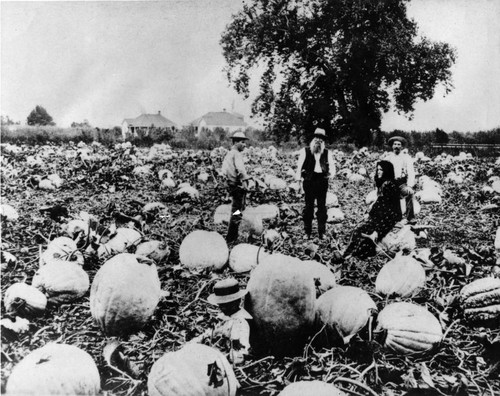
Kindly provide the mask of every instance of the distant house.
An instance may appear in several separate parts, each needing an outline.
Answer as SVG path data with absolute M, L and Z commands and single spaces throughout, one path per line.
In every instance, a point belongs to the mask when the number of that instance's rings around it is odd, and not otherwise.
M 139 132 L 145 132 L 146 134 L 153 128 L 163 128 L 170 129 L 173 131 L 178 128 L 175 123 L 161 115 L 160 111 L 156 114 L 142 114 L 136 118 L 131 119 L 131 118 L 124 119 L 122 123 L 122 136 L 124 140 L 128 132 L 136 137 Z
M 236 113 L 232 113 L 228 112 L 225 109 L 221 112 L 210 112 L 198 118 L 189 124 L 194 127 L 197 135 L 205 128 L 206 129 L 213 131 L 217 128 L 221 128 L 231 133 L 237 130 L 245 129 L 248 125 L 244 120 L 244 116 L 240 114 Z

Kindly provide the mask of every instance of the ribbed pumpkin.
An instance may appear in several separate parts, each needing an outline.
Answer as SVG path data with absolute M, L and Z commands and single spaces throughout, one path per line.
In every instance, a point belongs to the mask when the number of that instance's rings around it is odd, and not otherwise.
M 90 295 L 90 308 L 92 316 L 103 332 L 107 335 L 123 335 L 131 333 L 143 327 L 148 320 L 152 316 L 161 296 L 161 286 L 157 271 L 156 265 L 151 262 L 139 262 L 136 255 L 125 253 L 121 253 L 108 260 L 97 272 L 92 284 Z
M 258 246 L 243 243 L 237 245 L 233 247 L 229 255 L 229 265 L 232 270 L 238 273 L 245 272 L 249 271 L 256 267 L 263 259 L 270 255 L 264 249 Z
M 347 394 L 336 387 L 332 384 L 317 380 L 311 381 L 300 381 L 292 383 L 285 387 L 277 396 L 346 396 Z
M 192 343 L 186 345 L 178 351 L 166 353 L 153 364 L 148 379 L 148 396 L 235 396 L 239 385 L 232 368 L 224 355 L 217 349 L 201 344 Z
M 388 296 L 413 297 L 424 287 L 426 279 L 425 271 L 421 264 L 412 257 L 398 254 L 395 258 L 386 263 L 382 268 L 377 276 L 375 286 L 377 293 Z
M 406 302 L 398 302 L 387 305 L 378 316 L 378 323 L 374 333 L 385 334 L 384 346 L 389 349 L 397 353 L 406 355 L 426 352 L 434 348 L 442 339 L 443 335 L 440 323 L 425 307 Z
M 36 273 L 32 281 L 32 285 L 43 292 L 48 297 L 48 301 L 52 303 L 66 303 L 74 301 L 84 296 L 89 289 L 90 283 L 88 274 L 84 271 L 80 265 L 70 261 L 54 260 L 42 266 Z
M 269 256 L 252 271 L 247 287 L 247 309 L 253 317 L 254 327 L 251 333 L 251 342 L 257 353 L 270 353 L 278 356 L 285 355 L 292 355 L 301 352 L 310 333 L 314 319 L 315 289 L 314 281 L 305 264 L 300 259 L 278 254 Z
M 486 278 L 478 279 L 463 287 L 460 292 L 461 305 L 464 311 L 464 315 L 465 319 L 472 322 L 493 321 L 500 322 L 500 278 L 487 277 Z
M 97 395 L 100 391 L 100 378 L 98 370 L 94 361 L 88 353 L 73 345 L 51 343 L 33 351 L 15 366 L 7 382 L 7 394 L 12 396 L 23 395 Z
M 351 286 L 336 286 L 319 297 L 316 304 L 316 319 L 318 330 L 323 329 L 319 336 L 319 343 L 329 347 L 341 343 L 347 344 L 353 336 L 357 334 L 367 323 L 370 318 L 377 309 L 376 305 L 367 292 L 357 287 Z
M 226 241 L 222 236 L 216 232 L 200 230 L 196 230 L 187 235 L 181 243 L 179 251 L 180 263 L 190 268 L 209 268 L 220 269 L 228 262 L 229 250 Z
M 15 283 L 6 290 L 4 298 L 4 304 L 7 311 L 19 316 L 26 317 L 43 315 L 47 304 L 47 297 L 39 290 L 33 286 L 28 285 L 24 283 Z

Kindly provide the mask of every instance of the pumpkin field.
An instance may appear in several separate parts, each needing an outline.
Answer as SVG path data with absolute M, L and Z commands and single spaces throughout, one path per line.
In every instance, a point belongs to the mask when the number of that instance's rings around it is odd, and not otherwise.
M 445 154 L 413 153 L 417 175 L 416 197 L 419 209 L 416 224 L 403 224 L 378 244 L 378 255 L 363 261 L 352 258 L 343 261 L 339 255 L 348 245 L 353 229 L 362 222 L 374 197 L 373 170 L 383 153 L 362 149 L 350 153 L 334 150 L 337 172 L 330 184 L 327 202 L 329 216 L 326 237 L 318 240 L 314 220 L 312 240 L 304 239 L 302 216 L 304 200 L 300 185 L 294 180 L 297 152 L 251 147 L 243 152 L 251 181 L 237 245 L 225 244 L 230 199 L 219 171 L 227 150 L 221 147 L 210 151 L 174 150 L 165 144 L 144 148 L 121 142 L 110 149 L 99 144 L 30 146 L 1 144 L 2 394 L 203 395 L 281 395 L 327 394 L 372 396 L 429 395 L 500 395 L 500 158 Z M 253 317 L 250 356 L 241 364 L 232 366 L 224 357 L 230 349 L 225 339 L 213 337 L 202 345 L 188 342 L 217 324 L 219 310 L 206 301 L 216 281 L 232 276 L 248 289 L 247 306 Z

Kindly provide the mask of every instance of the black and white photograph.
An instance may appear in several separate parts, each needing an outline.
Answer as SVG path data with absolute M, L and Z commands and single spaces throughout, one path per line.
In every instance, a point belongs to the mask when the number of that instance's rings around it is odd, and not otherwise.
M 0 113 L 1 394 L 9 396 L 95 395 L 109 396 L 500 396 L 500 21 L 500 0 L 277 0 L 0 1 Z

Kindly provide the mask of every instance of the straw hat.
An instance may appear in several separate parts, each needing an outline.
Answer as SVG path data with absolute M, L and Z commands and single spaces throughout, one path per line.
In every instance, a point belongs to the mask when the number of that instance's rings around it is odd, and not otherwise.
M 392 146 L 395 141 L 399 141 L 403 146 L 406 146 L 407 145 L 407 141 L 404 137 L 396 136 L 392 136 L 388 141 L 388 145 L 391 146 Z
M 316 128 L 314 132 L 313 137 L 318 137 L 323 139 L 324 141 L 326 138 L 326 133 L 324 129 L 320 128 Z
M 238 131 L 239 132 L 235 132 L 231 137 L 233 140 L 247 140 L 249 139 L 245 136 L 244 132 Z
M 214 285 L 213 292 L 207 299 L 209 303 L 214 304 L 221 304 L 226 303 L 237 300 L 243 297 L 247 292 L 247 290 L 240 290 L 240 288 L 237 280 L 233 278 L 230 278 L 219 281 Z

